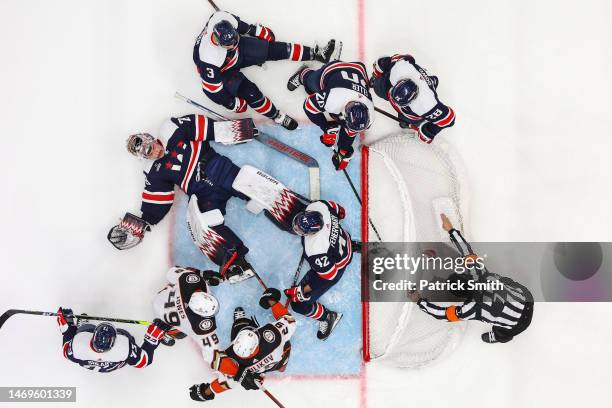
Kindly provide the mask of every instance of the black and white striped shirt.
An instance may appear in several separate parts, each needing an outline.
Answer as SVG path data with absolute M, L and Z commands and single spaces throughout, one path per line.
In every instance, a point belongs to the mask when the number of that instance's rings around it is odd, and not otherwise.
M 517 325 L 525 310 L 526 305 L 533 303 L 533 297 L 528 289 L 510 278 L 491 273 L 485 268 L 481 270 L 472 270 L 472 278 L 478 282 L 488 282 L 492 283 L 489 287 L 497 288 L 493 290 L 474 291 L 471 298 L 460 305 L 446 306 L 430 302 L 423 298 L 416 303 L 426 313 L 440 320 L 456 321 L 461 320 L 477 320 L 500 327 L 510 329 Z M 449 233 L 451 240 L 463 257 L 474 254 L 470 244 L 466 241 L 458 230 L 452 229 Z

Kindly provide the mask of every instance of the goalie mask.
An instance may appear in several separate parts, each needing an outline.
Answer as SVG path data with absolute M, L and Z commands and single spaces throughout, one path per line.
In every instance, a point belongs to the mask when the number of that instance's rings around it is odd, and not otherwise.
M 243 359 L 247 359 L 252 357 L 256 355 L 259 350 L 259 335 L 253 330 L 247 328 L 240 331 L 236 337 L 233 342 L 233 349 L 237 356 Z
M 217 299 L 213 296 L 207 293 L 201 291 L 197 291 L 191 295 L 188 305 L 189 309 L 195 313 L 203 317 L 212 317 L 217 314 L 219 308 L 219 304 Z
M 297 214 L 294 218 L 292 224 L 292 229 L 296 234 L 301 236 L 313 234 L 319 231 L 323 228 L 323 218 L 322 214 L 316 211 L 304 211 Z
M 159 159 L 163 154 L 163 147 L 158 139 L 147 133 L 139 133 L 128 136 L 126 145 L 128 152 L 137 157 L 147 159 Z

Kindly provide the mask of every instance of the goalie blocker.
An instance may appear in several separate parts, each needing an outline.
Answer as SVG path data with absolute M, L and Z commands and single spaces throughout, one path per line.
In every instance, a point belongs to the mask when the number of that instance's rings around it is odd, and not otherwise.
M 141 217 L 128 213 L 120 223 L 112 228 L 108 235 L 109 240 L 117 249 L 129 249 L 139 244 L 148 230 L 164 218 L 173 204 L 175 185 L 190 196 L 187 218 L 188 227 L 194 242 L 201 252 L 218 265 L 224 278 L 231 278 L 235 282 L 252 276 L 252 268 L 245 259 L 248 249 L 241 240 L 223 221 L 227 202 L 232 197 L 250 201 L 247 207 L 256 213 L 266 210 L 267 217 L 283 230 L 290 231 L 291 216 L 301 208 L 297 195 L 271 176 L 251 166 L 238 167 L 228 158 L 217 153 L 209 144 L 213 140 L 227 145 L 251 141 L 258 132 L 250 119 L 218 122 L 201 115 L 187 115 L 166 120 L 160 129 L 160 139 L 144 133 L 129 136 L 127 143 L 127 151 L 144 160 L 145 186 L 142 194 Z

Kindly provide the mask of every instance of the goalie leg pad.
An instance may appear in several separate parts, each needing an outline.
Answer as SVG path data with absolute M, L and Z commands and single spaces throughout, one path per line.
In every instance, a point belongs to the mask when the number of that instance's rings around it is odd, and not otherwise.
M 249 210 L 253 208 L 266 210 L 266 216 L 274 222 L 280 228 L 287 231 L 291 231 L 291 223 L 294 215 L 303 209 L 304 205 L 294 193 L 280 182 L 273 177 L 262 171 L 250 165 L 246 165 L 241 168 L 232 185 L 233 188 L 247 196 L 253 203 L 248 205 Z
M 189 231 L 196 246 L 210 259 L 217 265 L 221 265 L 228 252 L 232 249 L 239 248 L 246 253 L 248 250 L 238 236 L 228 227 L 224 225 L 224 217 L 219 209 L 213 209 L 201 213 L 198 204 L 197 196 L 192 196 L 189 202 L 187 214 L 187 222 Z

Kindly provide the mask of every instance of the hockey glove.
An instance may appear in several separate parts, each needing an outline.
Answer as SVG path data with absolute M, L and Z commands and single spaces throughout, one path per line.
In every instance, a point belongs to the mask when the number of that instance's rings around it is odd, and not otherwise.
M 147 332 L 144 337 L 144 340 L 154 345 L 157 345 L 162 337 L 166 334 L 165 333 L 171 329 L 171 326 L 166 323 L 160 319 L 156 318 L 148 327 Z
M 256 24 L 250 26 L 248 33 L 251 35 L 266 41 L 271 42 L 275 41 L 275 36 L 272 30 L 269 28 L 260 24 Z
M 330 127 L 326 128 L 323 134 L 320 138 L 321 143 L 328 147 L 331 147 L 335 145 L 338 135 L 340 131 L 340 125 Z
M 279 302 L 281 297 L 281 294 L 279 290 L 275 288 L 267 288 L 263 293 L 259 301 L 260 306 L 265 309 L 269 309 L 271 306 L 269 302 L 270 301 Z
M 352 152 L 348 152 L 347 150 L 342 149 L 338 151 L 334 151 L 332 158 L 332 162 L 336 170 L 340 171 L 346 169 L 350 160 L 352 157 Z
M 129 249 L 139 244 L 143 239 L 146 231 L 150 231 L 150 225 L 144 220 L 130 213 L 126 213 L 125 215 L 118 225 L 112 227 L 107 236 L 107 238 L 115 248 L 120 250 Z
M 284 292 L 288 299 L 289 298 L 292 303 L 297 303 L 304 302 L 310 300 L 311 297 L 309 295 L 305 294 L 303 289 L 301 285 L 299 285 L 287 289 L 286 288 Z
M 263 378 L 260 374 L 251 372 L 245 369 L 241 377 L 240 376 L 239 381 L 243 388 L 247 390 L 259 390 L 263 382 Z
M 210 388 L 210 383 L 203 383 L 201 384 L 195 384 L 191 386 L 189 390 L 190 396 L 192 400 L 201 402 L 214 399 L 215 395 Z M 205 390 L 209 389 L 210 393 L 207 395 Z
M 344 219 L 346 215 L 346 212 L 343 206 L 334 201 L 329 200 L 329 201 L 326 202 L 335 210 L 337 214 L 339 219 Z
M 226 104 L 226 108 L 234 112 L 238 113 L 242 113 L 246 111 L 247 109 L 247 104 L 245 99 L 239 97 L 235 97 L 235 99 L 227 105 Z
M 74 314 L 71 308 L 64 308 L 60 307 L 57 312 L 57 322 L 59 327 L 62 334 L 66 332 L 70 327 L 75 325 L 74 318 Z

